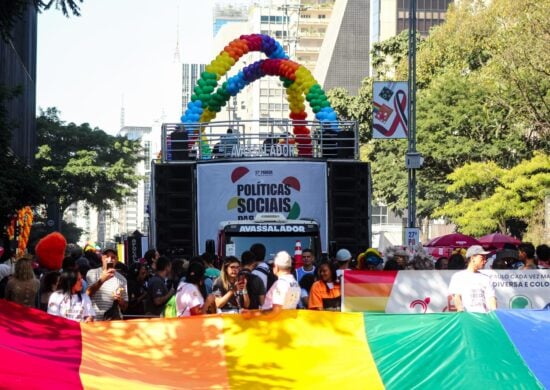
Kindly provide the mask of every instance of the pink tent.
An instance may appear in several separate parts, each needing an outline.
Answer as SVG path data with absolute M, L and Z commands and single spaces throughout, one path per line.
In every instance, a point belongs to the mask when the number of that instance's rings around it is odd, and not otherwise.
M 499 233 L 491 233 L 493 234 L 486 235 L 478 239 L 482 246 L 486 248 L 495 249 L 502 249 L 506 243 L 516 245 L 520 245 L 521 241 L 511 236 L 506 235 Z
M 443 257 L 450 257 L 454 249 L 459 248 L 467 248 L 473 245 L 482 245 L 479 241 L 473 237 L 469 236 L 459 233 L 453 233 L 434 238 L 427 242 L 424 246 L 427 252 L 432 256 L 436 258 Z
M 435 238 L 429 241 L 425 246 L 430 247 L 441 247 L 462 248 L 466 248 L 473 245 L 482 245 L 479 241 L 473 237 L 469 236 L 459 233 L 453 233 Z

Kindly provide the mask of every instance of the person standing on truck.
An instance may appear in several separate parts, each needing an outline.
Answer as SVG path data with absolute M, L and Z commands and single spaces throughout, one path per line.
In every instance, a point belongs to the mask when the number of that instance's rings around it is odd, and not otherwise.
M 235 256 L 228 256 L 225 260 L 223 264 L 220 277 L 214 282 L 212 289 L 212 293 L 215 297 L 216 306 L 219 311 L 233 313 L 238 312 L 242 308 L 248 308 L 250 304 L 250 300 L 247 289 L 247 281 L 244 275 L 239 278 L 240 262 Z
M 299 284 L 303 276 L 307 274 L 311 274 L 315 275 L 316 268 L 314 264 L 315 258 L 311 249 L 304 249 L 302 253 L 303 266 L 295 270 L 295 278 Z
M 300 299 L 301 289 L 298 283 L 295 279 L 292 273 L 292 258 L 287 252 L 283 251 L 277 253 L 274 259 L 274 272 L 278 279 L 273 285 L 267 293 L 264 304 L 261 309 L 256 311 L 252 310 L 247 310 L 243 311 L 243 317 L 248 318 L 262 316 L 273 317 L 277 315 L 284 309 L 296 309 Z
M 220 144 L 220 148 L 223 153 L 224 157 L 230 157 L 232 153 L 233 147 L 238 144 L 238 139 L 236 135 L 234 135 L 234 132 L 232 128 L 228 128 L 226 134 L 222 136 L 221 137 Z

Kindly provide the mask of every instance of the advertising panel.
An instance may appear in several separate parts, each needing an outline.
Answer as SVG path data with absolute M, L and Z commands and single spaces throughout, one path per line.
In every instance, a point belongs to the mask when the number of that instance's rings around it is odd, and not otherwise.
M 203 253 L 206 239 L 216 239 L 220 221 L 252 221 L 257 213 L 280 213 L 288 219 L 313 218 L 321 224 L 321 245 L 325 252 L 327 248 L 327 181 L 326 162 L 258 161 L 242 161 L 211 164 L 205 163 L 197 165 L 197 196 L 199 252 Z
M 373 85 L 373 138 L 377 139 L 406 139 L 408 136 L 408 86 L 406 81 L 400 81 L 396 82 L 388 81 L 375 81 Z
M 384 311 L 388 313 L 431 313 L 456 311 L 452 297 L 448 292 L 448 287 L 452 276 L 456 271 L 437 271 L 433 270 L 421 271 L 345 271 L 342 304 L 343 311 Z M 481 272 L 489 276 L 495 289 L 497 301 L 497 307 L 501 309 L 542 309 L 550 306 L 550 270 L 482 270 Z

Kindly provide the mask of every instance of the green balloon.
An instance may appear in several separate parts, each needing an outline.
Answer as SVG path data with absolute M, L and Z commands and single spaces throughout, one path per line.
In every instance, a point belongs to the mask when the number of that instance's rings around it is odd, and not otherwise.
M 193 102 L 199 99 L 199 98 L 196 94 L 192 94 L 191 98 L 191 102 L 192 100 Z
M 207 85 L 207 84 L 206 80 L 203 79 L 199 79 L 197 82 L 197 84 L 201 87 L 203 87 Z

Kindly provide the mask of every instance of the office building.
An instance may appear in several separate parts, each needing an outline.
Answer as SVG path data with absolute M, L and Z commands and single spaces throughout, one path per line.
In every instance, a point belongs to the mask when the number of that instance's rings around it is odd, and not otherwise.
M 10 145 L 12 151 L 17 158 L 25 164 L 32 165 L 36 151 L 36 78 L 37 44 L 37 12 L 34 6 L 29 4 L 23 14 L 22 19 L 16 22 L 10 38 L 7 42 L 0 38 L 0 84 L 10 90 L 21 87 L 21 93 L 9 100 L 4 102 L 4 106 L 7 110 L 7 121 L 15 125 L 11 128 L 12 136 Z

